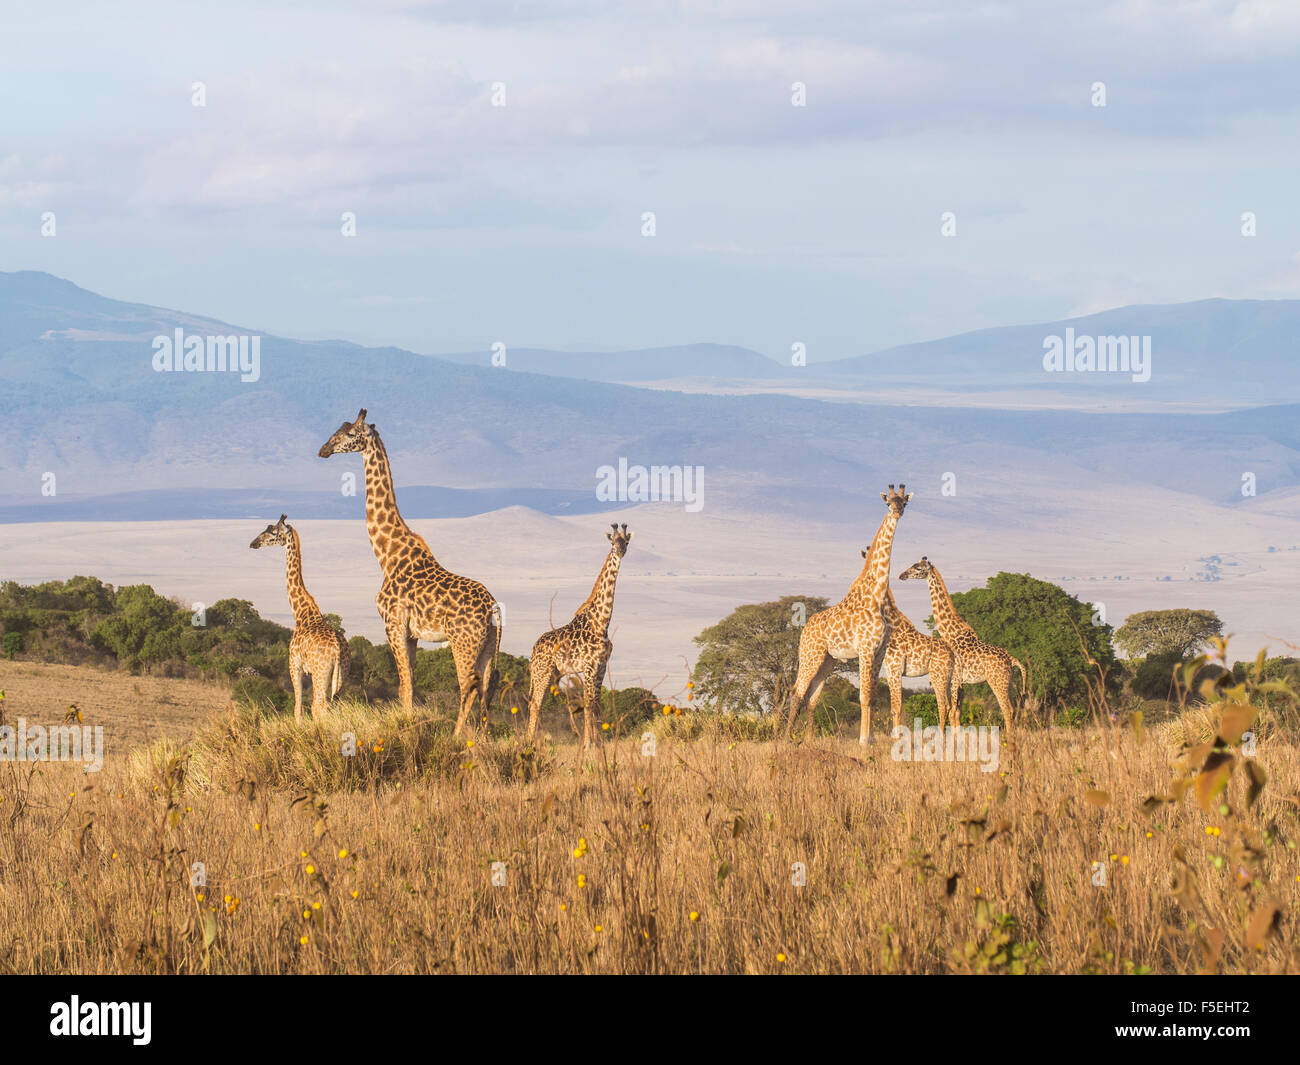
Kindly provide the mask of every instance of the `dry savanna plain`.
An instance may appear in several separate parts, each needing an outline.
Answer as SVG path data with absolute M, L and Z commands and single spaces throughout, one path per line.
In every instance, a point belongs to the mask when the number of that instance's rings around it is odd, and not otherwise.
M 1300 971 L 1296 926 L 1300 870 L 1300 758 L 1287 712 L 1216 708 L 1147 724 L 1102 713 L 1084 729 L 1024 728 L 996 764 L 895 760 L 886 730 L 873 747 L 859 747 L 847 721 L 839 733 L 779 739 L 770 724 L 667 703 L 650 723 L 613 724 L 593 751 L 581 751 L 562 712 L 544 722 L 541 742 L 526 746 L 518 718 L 502 707 L 474 740 L 453 740 L 448 709 L 417 703 L 414 713 L 342 700 L 319 722 L 234 705 L 222 685 L 155 680 L 93 668 L 2 663 L 5 715 L 46 719 L 74 698 L 86 724 L 106 727 L 105 768 L 91 774 L 72 764 L 0 762 L 0 972 L 454 973 L 1268 973 Z

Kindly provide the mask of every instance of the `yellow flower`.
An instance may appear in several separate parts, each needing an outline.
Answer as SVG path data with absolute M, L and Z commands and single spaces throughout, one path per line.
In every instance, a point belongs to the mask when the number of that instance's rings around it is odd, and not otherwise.
M 578 888 L 585 888 L 586 883 L 586 879 L 584 874 L 579 874 L 577 878 L 577 884 Z
M 113 852 L 112 853 L 111 858 L 115 860 L 117 859 L 117 852 L 115 851 Z
M 689 916 L 690 921 L 695 922 L 699 920 L 700 916 L 699 911 L 691 910 Z
M 695 687 L 694 686 L 693 682 L 688 681 L 686 685 L 688 689 L 692 689 Z
M 306 874 L 310 876 L 315 874 L 315 869 L 314 865 L 308 864 L 305 870 Z
M 1120 858 L 1121 865 L 1127 866 L 1130 858 L 1126 855 Z
M 671 707 L 665 704 L 662 709 L 665 716 L 671 715 L 672 711 Z
M 321 903 L 318 901 L 312 903 L 312 910 L 321 910 Z
M 197 900 L 201 902 L 205 897 L 204 893 L 200 892 L 196 896 Z
M 562 902 L 560 905 L 561 912 L 567 912 L 567 904 Z
M 338 853 L 338 857 L 341 859 L 345 859 L 348 855 L 348 852 L 346 848 L 342 848 Z
M 308 856 L 307 852 L 304 850 L 300 852 L 300 857 L 305 858 Z
M 594 929 L 597 934 L 603 931 L 603 925 L 597 924 Z
M 1146 838 L 1153 838 L 1153 832 L 1147 830 L 1146 834 Z
M 304 920 L 310 919 L 310 910 L 304 908 L 302 915 Z
M 359 891 L 353 890 L 351 893 L 351 897 L 355 900 L 359 897 Z
M 587 840 L 584 838 L 580 838 L 576 847 L 573 852 L 573 856 L 576 858 L 581 858 L 587 853 L 588 847 Z
M 520 709 L 516 706 L 512 706 L 510 711 L 512 715 L 518 714 Z
M 601 727 L 603 731 L 607 731 L 610 729 L 610 725 L 608 722 L 604 722 Z
M 776 956 L 777 962 L 783 964 L 787 961 L 786 956 L 783 952 L 778 952 Z
M 305 934 L 301 936 L 299 941 L 301 945 L 307 945 L 309 941 L 309 936 Z
M 261 822 L 255 822 L 253 827 L 255 831 L 260 831 L 261 826 Z

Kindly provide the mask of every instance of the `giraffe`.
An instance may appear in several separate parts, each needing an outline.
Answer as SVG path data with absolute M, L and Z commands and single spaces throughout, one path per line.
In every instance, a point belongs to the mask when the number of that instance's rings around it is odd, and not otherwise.
M 300 537 L 296 529 L 286 523 L 286 515 L 282 514 L 277 524 L 270 525 L 250 543 L 252 549 L 278 545 L 286 547 L 286 575 L 288 594 L 295 625 L 289 647 L 289 665 L 295 700 L 294 713 L 296 723 L 302 720 L 303 672 L 311 675 L 312 687 L 311 716 L 315 719 L 325 711 L 327 699 L 335 697 L 346 681 L 350 667 L 350 652 L 344 636 L 327 623 L 314 598 L 306 589 L 302 572 Z
M 953 712 L 960 722 L 959 693 L 961 683 L 988 682 L 999 703 L 1008 737 L 1012 734 L 1014 709 L 1011 693 L 1013 669 L 1020 670 L 1022 691 L 1025 683 L 1024 667 L 1018 660 L 1003 649 L 980 640 L 975 631 L 958 614 L 937 568 L 924 555 L 921 560 L 900 574 L 900 580 L 923 579 L 927 580 L 937 632 L 951 648 L 957 660 L 951 703 Z
M 911 497 L 902 485 L 890 485 L 888 494 L 880 493 L 888 509 L 866 555 L 863 569 L 841 602 L 808 618 L 799 641 L 798 672 L 786 729 L 787 738 L 806 705 L 811 721 L 822 686 L 840 662 L 859 658 L 861 717 L 859 742 L 865 745 L 873 742 L 871 712 L 874 701 L 874 685 L 886 653 L 890 629 L 883 605 L 888 589 L 892 543 L 897 523 Z
M 950 706 L 954 706 L 955 658 L 953 652 L 941 638 L 919 632 L 897 606 L 891 590 L 887 589 L 882 609 L 891 629 L 884 659 L 884 666 L 890 691 L 892 722 L 895 729 L 902 724 L 902 681 L 904 677 L 929 676 L 936 697 L 940 728 L 947 726 Z M 956 726 L 960 722 L 954 712 L 952 724 Z M 863 558 L 869 553 L 864 548 Z
M 611 546 L 590 594 L 567 625 L 546 632 L 534 644 L 530 660 L 531 684 L 527 739 L 533 739 L 537 729 L 541 706 L 547 691 L 560 676 L 577 675 L 582 681 L 584 714 L 583 749 L 591 747 L 593 710 L 599 699 L 612 644 L 607 635 L 619 568 L 633 535 L 625 525 L 612 524 L 612 532 L 606 534 Z
M 384 577 L 376 602 L 396 664 L 399 680 L 399 699 L 406 710 L 412 709 L 414 656 L 418 640 L 449 644 L 455 665 L 459 690 L 459 710 L 453 735 L 460 737 L 476 697 L 480 699 L 484 723 L 493 698 L 497 679 L 495 666 L 502 630 L 501 606 L 481 583 L 452 573 L 438 562 L 425 540 L 408 526 L 397 507 L 388 455 L 375 426 L 366 422 L 367 412 L 363 407 L 354 422 L 345 421 L 319 450 L 320 457 L 359 452 L 363 454 L 366 480 L 366 522 L 371 545 Z

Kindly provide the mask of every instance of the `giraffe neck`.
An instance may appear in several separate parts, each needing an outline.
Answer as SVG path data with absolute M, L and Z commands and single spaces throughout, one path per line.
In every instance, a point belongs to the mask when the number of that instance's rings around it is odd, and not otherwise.
M 300 539 L 296 529 L 290 528 L 290 538 L 286 548 L 286 577 L 288 596 L 296 625 L 305 621 L 318 619 L 322 616 L 318 606 L 312 595 L 307 591 L 303 577 L 301 556 Z
M 611 549 L 605 561 L 589 596 L 579 609 L 578 614 L 587 614 L 599 631 L 604 631 L 607 627 L 612 614 L 615 586 L 621 561 L 621 557 L 616 549 Z
M 915 628 L 907 617 L 898 609 L 892 594 L 892 589 L 887 587 L 883 604 L 883 613 L 890 622 L 895 632 L 900 633 L 915 631 Z
M 385 573 L 389 571 L 391 563 L 401 554 L 401 549 L 416 540 L 428 552 L 427 543 L 410 529 L 403 518 L 397 506 L 390 465 L 386 450 L 377 432 L 372 431 L 369 444 L 365 450 L 366 506 L 367 529 L 374 554 Z
M 931 598 L 936 630 L 944 638 L 949 640 L 968 631 L 969 627 L 957 613 L 942 578 L 936 569 L 931 567 L 927 580 Z
M 891 508 L 883 519 L 870 548 L 861 573 L 849 594 L 877 604 L 882 603 L 889 588 L 889 578 L 892 543 L 899 515 Z

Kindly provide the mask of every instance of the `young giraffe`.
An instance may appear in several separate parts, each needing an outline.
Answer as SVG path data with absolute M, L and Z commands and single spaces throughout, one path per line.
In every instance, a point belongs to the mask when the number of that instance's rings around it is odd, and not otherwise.
M 312 682 L 312 701 L 311 714 L 314 720 L 324 712 L 327 700 L 338 694 L 347 679 L 350 667 L 350 652 L 344 636 L 327 623 L 314 598 L 306 589 L 302 572 L 300 538 L 296 530 L 286 523 L 286 515 L 282 514 L 277 524 L 270 525 L 250 543 L 252 549 L 276 545 L 286 547 L 286 572 L 288 595 L 295 624 L 289 647 L 289 664 L 295 699 L 295 721 L 301 722 L 303 673 L 310 674 Z
M 606 635 L 612 612 L 616 582 L 621 561 L 633 536 L 626 526 L 614 524 L 606 536 L 612 545 L 590 594 L 567 625 L 544 633 L 534 644 L 530 660 L 531 683 L 529 717 L 527 736 L 531 741 L 536 732 L 542 703 L 547 692 L 560 676 L 579 675 L 583 686 L 584 727 L 583 732 L 583 748 L 591 747 L 593 711 L 599 699 L 612 644 Z
M 361 409 L 355 422 L 345 422 L 320 449 L 319 456 L 360 452 L 365 459 L 367 531 L 385 580 L 376 599 L 399 675 L 399 697 L 405 709 L 412 709 L 414 656 L 418 640 L 449 644 L 457 672 L 459 691 L 459 709 L 454 735 L 460 737 L 476 697 L 480 698 L 485 722 L 497 681 L 495 662 L 501 639 L 502 623 L 500 606 L 481 583 L 452 573 L 439 564 L 424 538 L 410 529 L 397 508 L 388 456 L 375 426 L 366 423 L 367 410 Z
M 888 494 L 880 493 L 889 508 L 865 557 L 864 568 L 841 602 L 808 618 L 800 637 L 798 671 L 786 732 L 787 738 L 806 705 L 811 719 L 823 685 L 836 668 L 836 662 L 859 658 L 861 718 L 859 742 L 864 745 L 873 742 L 871 712 L 874 702 L 874 686 L 884 658 L 890 633 L 889 622 L 884 613 L 884 602 L 888 588 L 892 543 L 897 524 L 911 495 L 905 493 L 905 485 L 890 485 Z
M 920 633 L 897 606 L 889 588 L 882 608 L 891 628 L 884 660 L 884 667 L 890 691 L 892 722 L 895 728 L 900 727 L 902 716 L 902 678 L 929 675 L 936 698 L 940 728 L 947 725 L 956 674 L 954 652 L 938 637 Z M 960 724 L 954 713 L 952 725 Z M 863 558 L 869 553 L 864 548 Z
M 974 630 L 958 615 L 938 570 L 924 555 L 921 560 L 900 574 L 900 580 L 925 579 L 928 583 L 936 629 L 941 637 L 951 648 L 957 659 L 956 677 L 953 684 L 952 707 L 960 722 L 959 696 L 960 684 L 984 681 L 989 684 L 1000 705 L 1008 739 L 1013 729 L 1014 704 L 1011 697 L 1013 669 L 1020 670 L 1022 691 L 1025 683 L 1024 665 L 1003 649 L 980 640 Z

